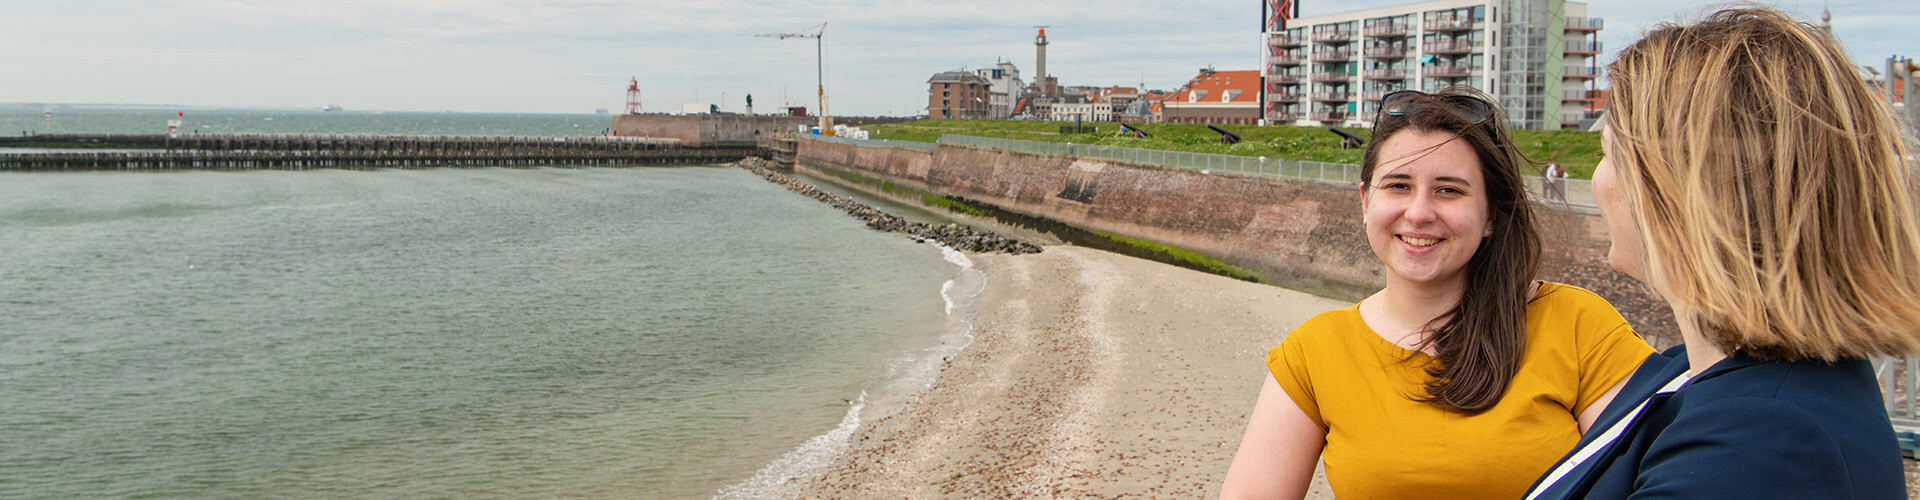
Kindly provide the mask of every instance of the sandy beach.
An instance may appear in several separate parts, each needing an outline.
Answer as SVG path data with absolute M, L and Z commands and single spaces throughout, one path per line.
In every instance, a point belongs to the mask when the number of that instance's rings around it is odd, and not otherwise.
M 976 339 L 966 351 L 950 361 L 939 380 L 912 405 L 855 433 L 848 453 L 812 485 L 805 498 L 1196 498 L 1216 495 L 1264 373 L 1264 352 L 1302 321 L 1319 312 L 1348 304 L 1294 291 L 1245 282 L 1090 249 L 1055 245 L 1036 255 L 974 255 L 989 280 L 974 319 Z

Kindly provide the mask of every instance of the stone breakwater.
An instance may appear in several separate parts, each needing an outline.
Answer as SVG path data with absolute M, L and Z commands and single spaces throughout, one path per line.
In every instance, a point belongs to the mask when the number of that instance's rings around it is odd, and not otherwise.
M 882 231 L 906 233 L 917 242 L 933 241 L 957 250 L 978 253 L 1030 254 L 1041 252 L 1041 247 L 956 224 L 935 225 L 909 221 L 841 196 L 823 191 L 811 185 L 771 170 L 766 160 L 759 158 L 747 158 L 735 164 L 791 191 L 828 204 L 866 222 L 869 228 Z

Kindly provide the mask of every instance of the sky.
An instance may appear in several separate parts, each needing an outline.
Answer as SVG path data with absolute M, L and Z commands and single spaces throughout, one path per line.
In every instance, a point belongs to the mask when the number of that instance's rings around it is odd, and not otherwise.
M 816 79 L 815 40 L 764 38 L 756 34 L 791 33 L 825 22 L 825 82 L 833 115 L 908 115 L 924 113 L 928 77 L 943 70 L 988 68 L 1001 59 L 1017 64 L 1026 80 L 1034 79 L 1034 25 L 1049 25 L 1048 70 L 1064 85 L 1178 87 L 1203 67 L 1250 71 L 1260 66 L 1260 0 L 877 1 L 873 0 L 750 1 L 746 0 L 656 1 L 347 0 L 303 1 L 191 0 L 0 0 L 0 103 L 105 103 L 257 108 L 314 108 L 334 103 L 351 110 L 571 113 L 624 109 L 628 78 L 638 78 L 648 112 L 677 112 L 684 103 L 714 103 L 737 113 L 751 94 L 760 113 L 787 103 L 814 107 Z M 1858 63 L 1884 68 L 1887 55 L 1920 56 L 1920 0 L 1778 0 L 1764 3 L 1813 19 L 1830 7 L 1835 31 Z M 1605 18 L 1603 63 L 1652 24 L 1691 17 L 1718 3 L 1701 0 L 1592 0 L 1588 16 Z M 1300 0 L 1305 17 L 1409 2 L 1401 0 Z

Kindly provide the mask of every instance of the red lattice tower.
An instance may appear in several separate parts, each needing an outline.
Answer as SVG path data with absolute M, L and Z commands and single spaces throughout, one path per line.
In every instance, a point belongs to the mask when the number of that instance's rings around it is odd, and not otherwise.
M 627 98 L 626 113 L 631 114 L 641 114 L 642 110 L 641 95 L 637 82 L 637 77 L 630 79 L 630 85 L 627 91 Z

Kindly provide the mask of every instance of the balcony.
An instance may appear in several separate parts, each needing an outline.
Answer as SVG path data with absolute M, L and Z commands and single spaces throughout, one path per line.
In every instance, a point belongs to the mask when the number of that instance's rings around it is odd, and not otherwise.
M 1397 91 L 1396 90 L 1376 89 L 1369 89 L 1362 93 L 1363 100 L 1368 101 L 1377 101 L 1383 98 L 1386 94 Z
M 1301 46 L 1305 44 L 1306 40 L 1304 36 L 1293 34 L 1277 34 L 1268 36 L 1269 45 L 1279 47 Z
M 1476 22 L 1474 19 L 1466 17 L 1439 17 L 1428 19 L 1424 22 L 1424 28 L 1428 31 L 1462 31 L 1474 28 Z
M 1349 79 L 1354 75 L 1343 72 L 1317 72 L 1313 74 L 1312 79 L 1316 81 L 1344 81 Z
M 1312 53 L 1312 59 L 1316 61 L 1345 61 L 1354 59 L 1354 51 L 1351 49 L 1339 49 L 1337 50 L 1317 50 Z
M 1295 121 L 1299 120 L 1303 117 L 1298 113 L 1282 111 L 1280 112 L 1269 113 L 1267 116 L 1269 121 Z
M 1351 94 L 1344 91 L 1334 91 L 1330 92 L 1315 92 L 1311 94 L 1314 101 L 1339 102 L 1347 102 L 1351 101 Z
M 1562 100 L 1565 101 L 1598 101 L 1598 96 L 1590 94 L 1590 91 L 1584 90 L 1564 90 Z
M 1565 41 L 1564 53 L 1579 54 L 1596 55 L 1602 52 L 1602 43 L 1598 41 Z
M 1352 119 L 1353 113 L 1345 111 L 1322 111 L 1320 112 L 1315 112 L 1311 114 L 1311 119 L 1322 121 L 1342 121 Z
M 1425 42 L 1422 47 L 1424 52 L 1436 54 L 1447 54 L 1472 52 L 1476 46 L 1475 40 L 1466 40 L 1445 40 Z
M 1601 31 L 1604 27 L 1604 18 L 1576 17 L 1569 17 L 1565 19 L 1565 30 L 1570 31 Z
M 1301 78 L 1298 74 L 1282 73 L 1270 74 L 1266 75 L 1266 79 L 1270 82 L 1279 83 L 1295 83 L 1299 82 Z
M 1429 65 L 1423 67 L 1422 71 L 1425 76 L 1434 77 L 1462 77 L 1469 76 L 1472 72 L 1479 71 L 1480 67 L 1464 65 Z
M 1290 102 L 1300 100 L 1300 94 L 1296 92 L 1279 92 L 1270 92 L 1267 97 L 1269 102 L 1278 102 L 1285 101 Z
M 1378 69 L 1369 69 L 1364 72 L 1364 78 L 1369 79 L 1386 79 L 1390 80 L 1403 79 L 1408 75 L 1404 68 L 1380 68 Z
M 1331 41 L 1350 41 L 1353 37 L 1353 30 L 1321 30 L 1314 32 L 1312 36 L 1314 41 L 1326 42 Z
M 1369 25 L 1365 27 L 1364 32 L 1365 36 L 1372 37 L 1389 37 L 1402 36 L 1408 33 L 1409 29 L 1409 25 L 1394 23 L 1388 24 L 1379 24 Z
M 1277 54 L 1272 56 L 1269 61 L 1274 64 L 1296 65 L 1306 61 L 1305 55 L 1297 52 L 1291 52 L 1289 53 Z
M 1364 51 L 1365 56 L 1371 58 L 1398 58 L 1406 56 L 1406 47 L 1400 46 L 1383 45 L 1381 46 L 1367 47 Z
M 1587 120 L 1597 120 L 1600 116 L 1602 112 L 1597 111 L 1573 112 L 1563 112 L 1561 115 L 1561 124 L 1564 126 L 1576 126 L 1580 123 Z
M 1590 66 L 1564 66 L 1563 78 L 1596 79 L 1604 73 L 1601 67 Z

